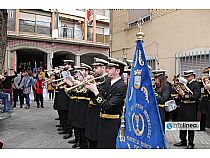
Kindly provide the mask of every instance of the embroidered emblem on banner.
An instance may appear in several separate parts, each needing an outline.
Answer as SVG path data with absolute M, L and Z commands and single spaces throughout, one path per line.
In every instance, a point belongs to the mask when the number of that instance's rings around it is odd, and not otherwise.
M 141 92 L 142 90 L 145 95 L 146 100 L 149 104 L 149 99 L 148 92 L 147 88 L 143 86 L 141 89 Z
M 132 117 L 132 121 L 133 129 L 135 133 L 137 136 L 141 136 L 144 132 L 144 125 L 145 127 L 144 123 L 144 119 L 142 115 L 141 114 L 137 115 L 134 113 L 133 113 Z
M 135 76 L 134 77 L 134 87 L 135 89 L 139 89 L 141 84 L 141 78 L 142 70 L 140 70 L 136 69 L 138 70 L 134 71 Z

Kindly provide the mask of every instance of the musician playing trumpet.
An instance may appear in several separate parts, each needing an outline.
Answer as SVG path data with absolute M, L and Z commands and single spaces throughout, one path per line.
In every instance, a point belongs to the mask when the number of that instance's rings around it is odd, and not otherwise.
M 70 100 L 69 101 L 69 105 L 68 118 L 74 129 L 75 138 L 74 140 L 70 140 L 68 143 L 75 144 L 71 147 L 74 148 L 87 148 L 86 144 L 85 131 L 86 114 L 88 106 L 90 99 L 88 95 L 88 90 L 82 86 L 75 89 L 67 91 L 68 96 Z M 70 85 L 70 86 L 77 85 L 84 81 L 89 74 L 92 69 L 90 66 L 84 63 L 81 63 L 80 66 L 76 67 L 77 68 L 77 72 L 75 73 L 74 80 L 73 78 L 70 80 L 64 80 L 66 83 Z
M 100 106 L 98 106 L 95 104 L 94 104 L 92 100 L 90 100 L 88 106 L 87 111 L 87 115 L 85 129 L 85 135 L 88 140 L 88 148 L 93 149 L 97 148 L 97 138 L 98 134 L 99 122 L 100 116 L 99 118 L 100 112 Z M 97 77 L 102 76 L 106 74 L 106 67 L 108 66 L 108 62 L 105 60 L 97 58 L 94 58 L 94 62 L 92 65 L 93 70 L 94 74 L 94 77 Z M 97 86 L 97 87 L 99 91 L 103 96 L 110 81 L 109 80 L 107 76 L 103 78 L 102 78 L 96 81 L 103 83 Z M 90 92 L 90 95 L 91 93 L 94 97 L 94 94 Z M 87 76 L 90 78 L 91 78 L 91 76 Z
M 190 122 L 191 121 L 196 121 L 197 119 L 197 108 L 199 99 L 201 95 L 201 90 L 200 85 L 195 79 L 195 75 L 194 70 L 187 70 L 189 71 L 184 71 L 184 76 L 187 81 L 186 87 L 187 86 L 192 92 L 187 92 L 180 88 L 178 91 L 179 96 L 181 100 L 181 102 L 178 113 L 177 120 L 180 121 Z M 178 143 L 174 144 L 174 146 L 187 146 L 187 149 L 193 149 L 194 147 L 194 135 L 195 131 L 193 130 L 180 130 L 179 137 L 181 141 Z M 187 142 L 187 138 L 186 140 L 187 133 L 188 131 L 188 145 Z
M 66 134 L 62 137 L 65 139 L 67 139 L 71 137 L 72 135 L 72 127 L 68 120 L 69 101 L 69 97 L 68 96 L 65 92 L 64 88 L 65 82 L 63 82 L 63 78 L 65 78 L 67 79 L 71 77 L 71 75 L 69 71 L 71 68 L 74 62 L 73 60 L 63 60 L 64 65 L 62 68 L 63 71 L 61 73 L 61 69 L 57 67 L 55 67 L 55 69 L 53 73 L 55 73 L 55 79 L 56 81 L 54 82 L 56 85 L 55 95 L 53 108 L 56 110 L 57 110 L 59 116 L 60 122 L 60 127 L 58 130 L 60 135 L 61 134 Z

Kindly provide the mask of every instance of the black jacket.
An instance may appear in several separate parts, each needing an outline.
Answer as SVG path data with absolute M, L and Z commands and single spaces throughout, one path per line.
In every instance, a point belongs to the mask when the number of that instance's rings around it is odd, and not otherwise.
M 123 80 L 124 79 L 120 79 L 111 86 L 112 85 L 107 86 L 104 96 L 102 94 L 98 94 L 94 99 L 93 102 L 98 105 L 100 106 L 100 110 L 103 114 L 120 115 L 122 114 L 122 109 L 124 105 L 124 100 L 126 96 L 126 85 Z M 116 119 L 100 118 L 99 123 L 98 136 L 98 140 L 97 147 L 99 148 L 103 148 L 107 149 L 112 148 L 116 148 L 116 138 L 119 130 L 120 124 L 120 118 Z
M 156 92 L 156 97 L 158 104 L 165 104 L 166 101 L 170 100 L 171 96 L 172 90 L 171 86 L 168 84 L 167 85 L 163 87 L 160 91 L 161 92 Z
M 187 84 L 188 88 L 194 93 L 192 94 L 190 93 L 185 95 L 185 96 L 181 98 L 181 102 L 180 107 L 178 113 L 178 120 L 181 121 L 196 121 L 197 119 L 197 108 L 199 99 L 201 95 L 201 89 L 200 85 L 197 81 L 193 81 L 193 82 Z M 193 103 L 188 103 L 185 101 L 190 101 Z
M 97 138 L 99 122 L 100 116 L 99 118 L 100 110 L 100 105 L 95 104 L 95 105 L 90 101 L 88 106 L 86 118 L 85 132 L 85 136 L 89 139 L 93 140 L 97 140 Z M 97 86 L 98 88 L 99 93 L 103 96 L 105 95 L 106 89 L 110 84 L 110 80 L 107 76 L 105 79 L 105 82 Z M 90 92 L 90 96 L 93 96 L 90 98 L 94 99 L 95 96 L 94 93 Z

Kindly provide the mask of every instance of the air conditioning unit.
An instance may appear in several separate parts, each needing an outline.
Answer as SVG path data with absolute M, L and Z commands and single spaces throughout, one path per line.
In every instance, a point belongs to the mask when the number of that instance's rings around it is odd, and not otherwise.
M 52 34 L 52 38 L 58 38 L 58 29 L 53 29 Z

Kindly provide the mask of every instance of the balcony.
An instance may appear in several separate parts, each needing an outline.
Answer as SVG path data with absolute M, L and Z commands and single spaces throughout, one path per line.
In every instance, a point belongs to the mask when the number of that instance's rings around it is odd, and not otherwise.
M 28 33 L 36 35 L 42 35 L 40 34 L 50 36 L 51 34 L 51 23 L 47 22 L 40 21 L 36 21 L 26 20 L 20 19 L 19 22 L 19 28 L 20 33 Z
M 75 30 L 75 28 L 73 27 L 59 27 L 58 31 L 59 29 L 59 37 L 61 38 L 65 38 L 78 39 L 83 40 L 84 39 L 83 34 L 84 33 L 80 30 Z

